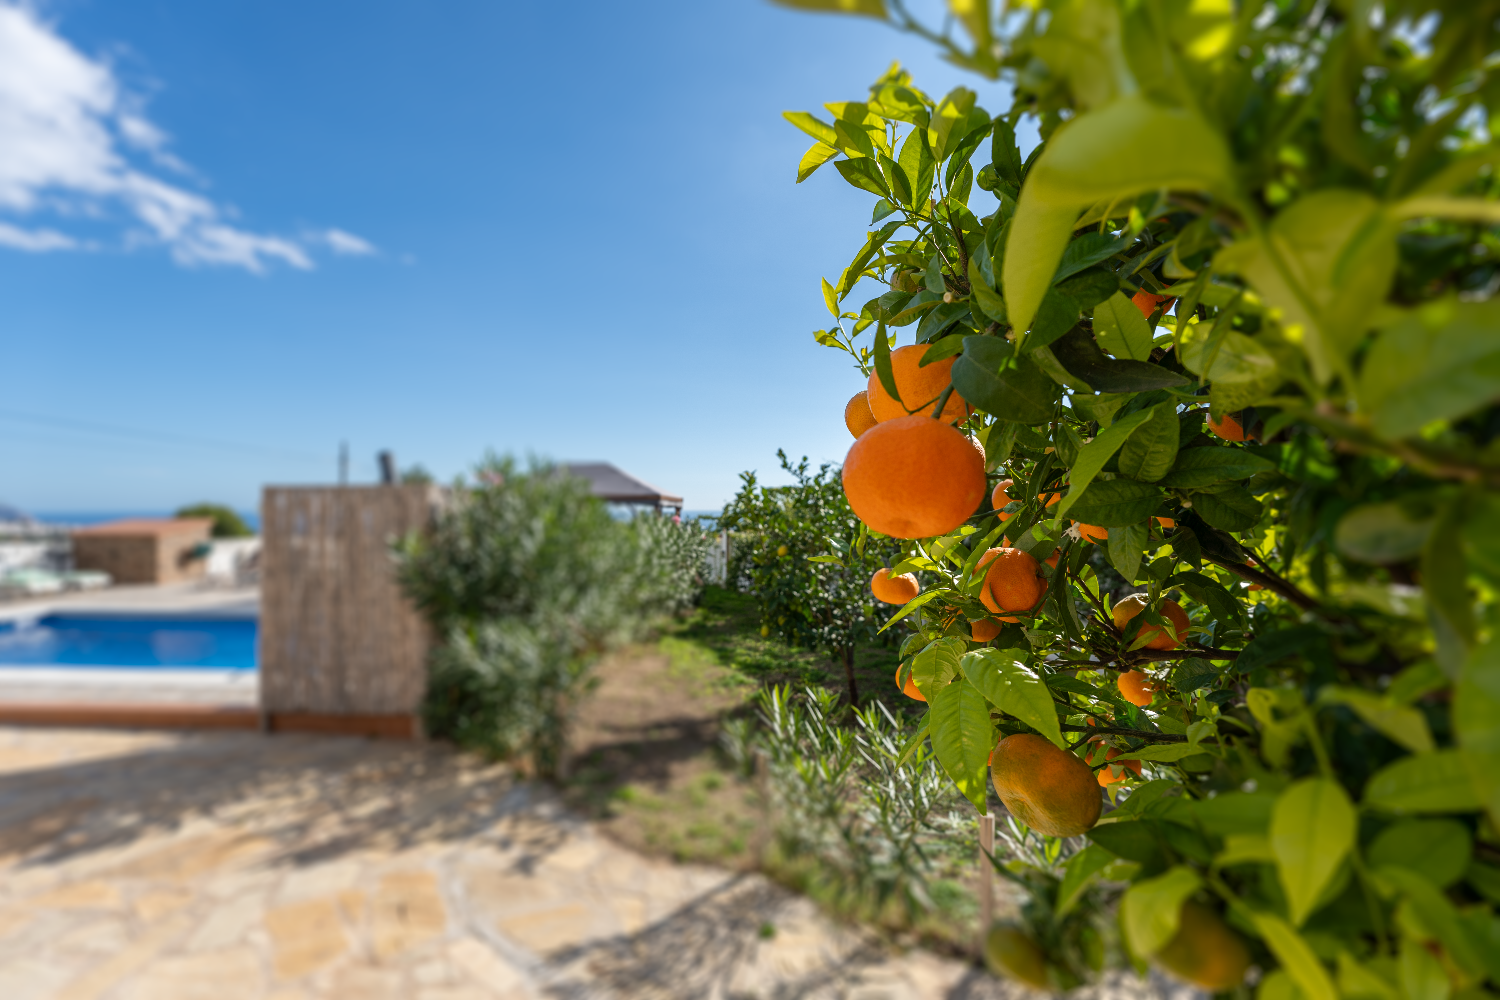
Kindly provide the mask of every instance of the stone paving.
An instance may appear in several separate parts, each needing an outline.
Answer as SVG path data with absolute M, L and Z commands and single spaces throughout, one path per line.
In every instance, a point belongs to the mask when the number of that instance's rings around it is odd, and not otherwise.
M 972 966 L 919 952 L 894 953 L 869 936 L 833 925 L 804 900 L 756 876 L 653 861 L 610 843 L 563 809 L 545 787 L 518 780 L 506 770 L 432 745 L 248 733 L 206 735 L 0 728 L 0 996 L 8 1000 L 347 1000 L 520 1000 L 542 998 L 978 998 L 1019 996 Z

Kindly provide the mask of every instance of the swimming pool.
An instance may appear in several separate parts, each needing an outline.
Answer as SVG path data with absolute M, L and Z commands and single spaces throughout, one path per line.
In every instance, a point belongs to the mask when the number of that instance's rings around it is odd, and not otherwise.
M 33 619 L 0 622 L 0 666 L 204 669 L 255 670 L 257 622 L 254 618 L 80 614 L 56 613 Z

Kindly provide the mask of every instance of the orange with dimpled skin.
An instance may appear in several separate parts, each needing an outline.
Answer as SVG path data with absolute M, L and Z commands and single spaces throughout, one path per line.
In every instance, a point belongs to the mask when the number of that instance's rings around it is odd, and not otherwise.
M 896 684 L 901 687 L 902 693 L 911 698 L 925 703 L 927 699 L 920 690 L 914 683 L 909 673 L 908 674 L 904 684 L 902 684 L 902 673 L 903 667 L 898 665 L 895 677 Z
M 1140 760 L 1119 760 L 1122 770 L 1119 775 L 1115 775 L 1109 766 L 1105 766 L 1096 771 L 1098 784 L 1102 787 L 1124 780 L 1124 769 L 1128 768 L 1139 777 L 1142 773 L 1142 766 Z M 1106 761 L 1114 761 L 1120 756 L 1120 750 L 1112 747 L 1106 753 Z
M 890 353 L 892 373 L 901 401 L 897 401 L 887 393 L 877 373 L 872 372 L 867 383 L 868 405 L 875 419 L 880 422 L 901 418 L 913 413 L 930 416 L 938 397 L 951 385 L 951 370 L 958 358 L 952 357 L 922 367 L 919 363 L 931 345 L 922 344 L 898 348 Z M 968 416 L 969 410 L 963 398 L 954 391 L 945 403 L 941 418 L 944 422 L 963 420 Z
M 1151 704 L 1153 697 L 1153 689 L 1149 676 L 1140 670 L 1133 669 L 1120 675 L 1117 680 L 1117 687 L 1122 697 L 1127 701 L 1139 707 L 1143 707 Z
M 970 623 L 971 631 L 971 637 L 974 642 L 983 643 L 990 642 L 999 635 L 1003 628 L 1002 624 L 994 619 L 984 619 L 980 621 Z
M 914 599 L 920 592 L 919 584 L 914 574 L 908 573 L 890 577 L 888 568 L 880 568 L 874 574 L 870 584 L 873 595 L 879 600 L 885 603 L 899 606 L 904 605 Z
M 1048 836 L 1069 837 L 1084 833 L 1096 824 L 1102 809 L 1102 801 L 1095 775 L 1079 758 L 1057 747 L 1041 736 L 1023 733 L 1004 737 L 992 752 L 990 762 L 994 788 L 1009 812 L 1017 819 L 1038 832 Z
M 1190 622 L 1186 613 L 1174 600 L 1163 599 L 1160 606 L 1161 616 L 1167 619 L 1178 636 L 1174 639 L 1166 629 L 1149 623 L 1142 626 L 1139 636 L 1153 636 L 1144 648 L 1164 651 L 1178 648 L 1188 636 Z M 1138 593 L 1124 597 L 1112 608 L 1112 616 L 1115 626 L 1123 632 L 1127 627 L 1127 623 L 1139 614 L 1146 608 L 1148 600 L 1147 595 Z
M 1030 611 L 1041 598 L 1046 588 L 1046 582 L 1039 574 L 1040 564 L 1025 551 L 1009 547 L 988 549 L 978 564 L 978 568 L 988 567 L 980 594 L 981 602 L 995 613 Z M 1001 621 L 1016 622 L 1018 618 L 1002 615 Z
M 1232 415 L 1226 414 L 1221 420 L 1215 421 L 1212 416 L 1207 417 L 1207 425 L 1211 431 L 1222 439 L 1233 442 L 1242 442 L 1246 440 L 1246 434 L 1240 422 Z
M 983 458 L 968 437 L 950 425 L 924 416 L 909 416 L 883 421 L 861 435 L 848 452 L 841 475 L 844 491 L 854 513 L 873 531 L 903 539 L 923 538 L 945 534 L 963 524 L 982 502 L 986 487 Z
M 855 439 L 859 438 L 864 432 L 877 424 L 868 404 L 867 391 L 863 390 L 853 396 L 846 405 L 844 415 L 846 426 Z

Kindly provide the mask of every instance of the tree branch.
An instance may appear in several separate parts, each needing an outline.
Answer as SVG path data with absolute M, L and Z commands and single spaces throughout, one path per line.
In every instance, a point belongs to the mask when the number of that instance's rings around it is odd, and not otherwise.
M 1223 567 L 1243 579 L 1278 593 L 1301 609 L 1307 611 L 1319 609 L 1320 603 L 1289 582 L 1267 569 L 1256 569 L 1246 564 L 1238 564 L 1204 555 L 1205 559 Z
M 1092 726 L 1085 727 L 1068 724 L 1060 724 L 1060 730 L 1067 732 L 1081 732 L 1093 735 L 1120 735 L 1154 742 L 1175 743 L 1186 743 L 1190 742 L 1187 736 L 1138 730 L 1124 727 Z M 1218 745 L 1216 740 L 1202 740 L 1201 745 Z

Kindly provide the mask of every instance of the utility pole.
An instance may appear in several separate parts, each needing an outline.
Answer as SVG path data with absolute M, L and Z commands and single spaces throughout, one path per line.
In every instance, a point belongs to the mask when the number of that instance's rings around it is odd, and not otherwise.
M 348 480 L 349 456 L 347 441 L 341 441 L 339 450 L 338 469 L 338 480 L 340 486 L 348 486 Z

